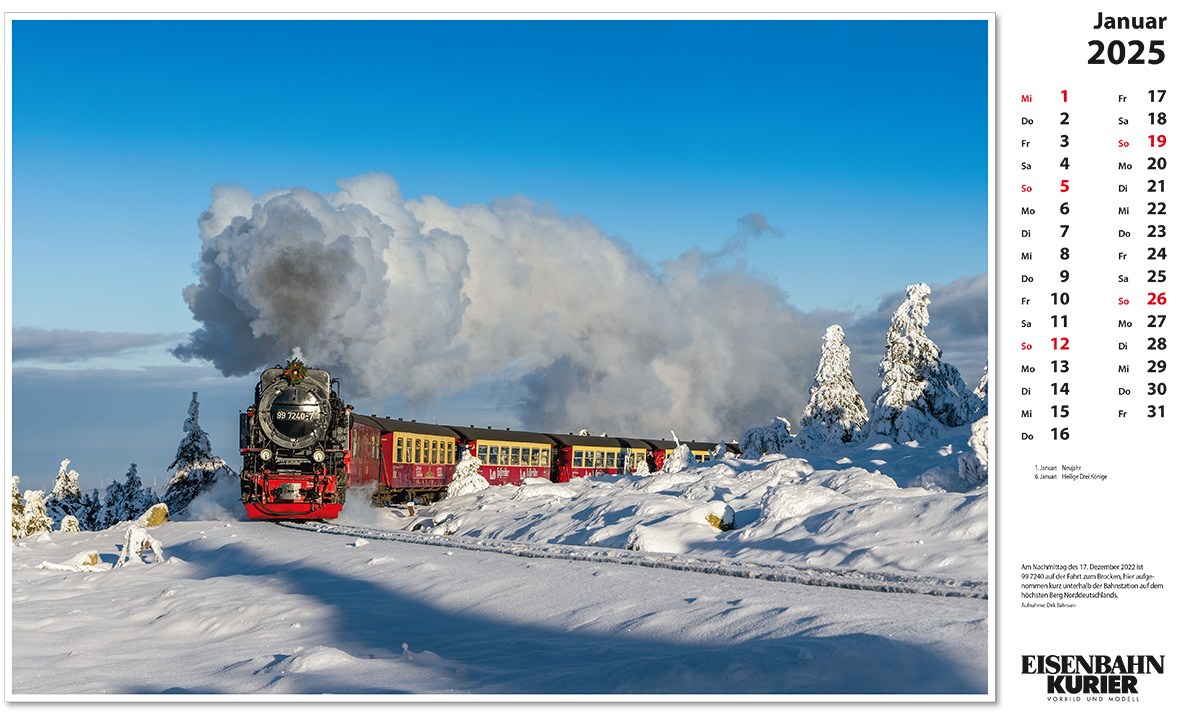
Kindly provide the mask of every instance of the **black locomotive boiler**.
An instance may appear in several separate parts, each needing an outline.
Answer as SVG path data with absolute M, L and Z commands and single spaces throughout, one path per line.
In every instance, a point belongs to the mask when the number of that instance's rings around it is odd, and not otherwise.
M 264 371 L 256 388 L 254 405 L 241 414 L 241 451 L 243 458 L 241 477 L 241 498 L 251 519 L 335 519 L 344 505 L 348 477 L 346 465 L 350 434 L 350 420 L 337 388 L 338 382 L 327 371 L 307 367 L 296 358 L 283 367 L 277 366 Z

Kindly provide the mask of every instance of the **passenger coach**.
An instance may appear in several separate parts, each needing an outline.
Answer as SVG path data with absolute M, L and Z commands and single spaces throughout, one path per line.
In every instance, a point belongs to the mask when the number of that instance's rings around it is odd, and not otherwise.
M 551 457 L 555 442 L 546 435 L 530 432 L 471 427 L 452 427 L 472 455 L 481 460 L 480 473 L 491 485 L 513 484 L 520 485 L 525 478 L 533 477 L 551 479 Z
M 639 464 L 649 458 L 649 449 L 646 443 L 640 440 L 617 437 L 565 434 L 548 434 L 558 445 L 554 477 L 555 482 L 565 482 L 573 478 L 600 475 L 612 475 L 636 473 Z

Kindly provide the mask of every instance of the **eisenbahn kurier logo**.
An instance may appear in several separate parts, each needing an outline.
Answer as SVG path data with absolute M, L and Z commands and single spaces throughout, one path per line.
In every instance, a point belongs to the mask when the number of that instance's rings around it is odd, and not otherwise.
M 1130 696 L 1139 694 L 1145 677 L 1150 675 L 1163 674 L 1165 669 L 1165 656 L 1139 655 L 1022 655 L 1021 673 L 1046 676 L 1046 693 L 1050 695 L 1073 696 Z

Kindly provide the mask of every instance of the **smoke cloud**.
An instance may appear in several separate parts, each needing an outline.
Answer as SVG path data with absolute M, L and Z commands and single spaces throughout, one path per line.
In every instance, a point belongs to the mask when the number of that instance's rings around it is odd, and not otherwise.
M 691 250 L 676 259 L 653 265 L 583 216 L 562 216 L 552 205 L 517 196 L 482 204 L 452 206 L 435 197 L 404 199 L 394 178 L 383 174 L 368 174 L 338 182 L 338 192 L 324 196 L 299 187 L 254 196 L 239 186 L 217 185 L 199 222 L 203 242 L 198 281 L 183 293 L 201 327 L 173 351 L 179 359 L 208 359 L 226 375 L 247 374 L 277 363 L 300 347 L 308 361 L 336 374 L 351 397 L 403 395 L 414 403 L 429 403 L 467 388 L 479 378 L 498 379 L 512 385 L 506 405 L 514 409 L 524 429 L 563 431 L 587 427 L 593 431 L 657 437 L 674 429 L 685 438 L 734 438 L 748 427 L 779 414 L 803 411 L 826 326 L 853 318 L 848 312 L 802 312 L 788 304 L 783 290 L 724 258 L 748 240 L 767 234 L 783 237 L 761 214 L 746 214 L 719 253 Z

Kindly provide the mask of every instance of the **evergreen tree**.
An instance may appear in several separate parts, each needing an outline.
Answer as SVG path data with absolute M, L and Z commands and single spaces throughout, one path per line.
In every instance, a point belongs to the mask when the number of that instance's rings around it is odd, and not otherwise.
M 854 440 L 867 420 L 868 414 L 861 396 L 855 387 L 850 369 L 850 349 L 844 344 L 845 333 L 839 325 L 832 325 L 826 330 L 819 364 L 810 389 L 810 400 L 806 408 L 798 437 L 806 446 L 815 447 L 825 443 L 848 443 Z
M 222 458 L 213 455 L 208 435 L 200 426 L 197 392 L 193 392 L 192 399 L 188 409 L 188 416 L 183 426 L 184 435 L 178 447 L 176 459 L 167 469 L 175 468 L 175 474 L 169 483 L 163 500 L 172 514 L 180 514 L 185 511 L 189 503 L 201 493 L 210 488 L 222 477 L 233 477 L 233 473 Z
M 24 500 L 19 489 L 19 478 L 16 476 L 11 476 L 12 528 L 12 539 L 15 540 L 24 536 Z
M 665 461 L 661 472 L 668 473 L 677 473 L 689 468 L 694 467 L 698 464 L 690 448 L 687 444 L 680 444 L 676 441 L 677 446 Z
M 740 442 L 744 457 L 748 459 L 760 458 L 764 455 L 775 453 L 781 453 L 793 443 L 794 439 L 789 422 L 784 417 L 776 417 L 768 426 L 751 428 L 745 432 Z
M 80 520 L 83 507 L 83 498 L 78 485 L 79 474 L 73 469 L 68 471 L 69 459 L 64 459 L 61 463 L 54 487 L 50 496 L 46 501 L 46 509 L 56 528 L 60 528 L 64 517 L 71 515 Z
M 908 287 L 908 297 L 897 309 L 887 336 L 886 352 L 878 370 L 883 384 L 874 397 L 874 405 L 868 426 L 869 432 L 886 436 L 900 442 L 933 438 L 942 435 L 946 427 L 956 427 L 969 423 L 979 399 L 967 389 L 956 367 L 940 360 L 941 351 L 933 341 L 926 336 L 924 328 L 929 322 L 928 308 L 930 288 L 922 282 Z
M 989 478 L 989 466 L 988 439 L 990 424 L 990 417 L 985 415 L 981 417 L 972 424 L 972 434 L 968 442 L 968 450 L 958 457 L 959 476 L 972 485 L 977 486 L 987 483 Z
M 981 399 L 981 404 L 978 409 L 979 414 L 988 414 L 988 396 L 989 374 L 989 366 L 986 361 L 983 375 L 979 384 L 974 391 L 975 395 Z
M 83 496 L 80 512 L 77 517 L 79 522 L 80 528 L 84 530 L 96 530 L 103 529 L 102 524 L 102 513 L 103 507 L 98 489 L 94 488 L 91 493 Z
M 157 501 L 149 488 L 143 488 L 137 469 L 136 463 L 132 462 L 124 483 L 112 482 L 107 488 L 100 520 L 99 529 L 107 528 L 121 522 L 136 519 Z
M 26 490 L 24 494 L 24 504 L 22 536 L 29 536 L 41 531 L 50 532 L 53 528 L 53 522 L 46 512 L 44 500 L 44 490 Z

